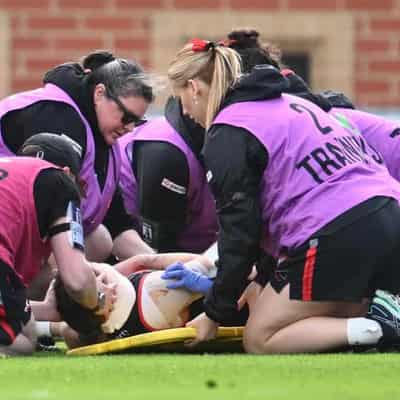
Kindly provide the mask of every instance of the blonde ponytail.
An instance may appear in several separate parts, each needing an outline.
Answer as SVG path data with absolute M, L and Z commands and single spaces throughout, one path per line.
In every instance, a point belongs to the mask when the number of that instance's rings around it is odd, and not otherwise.
M 176 87 L 185 87 L 190 79 L 197 78 L 203 81 L 210 87 L 208 101 L 206 120 L 206 128 L 209 128 L 219 109 L 228 91 L 239 80 L 241 73 L 241 65 L 239 53 L 227 47 L 209 42 L 203 42 L 210 45 L 203 47 L 205 49 L 194 51 L 193 44 L 189 43 L 178 52 L 175 58 L 170 64 L 168 71 L 168 78 Z
M 239 55 L 234 51 L 226 47 L 218 46 L 215 49 L 215 55 L 213 72 L 210 87 L 206 119 L 206 128 L 209 128 L 217 113 L 220 108 L 227 93 L 239 79 L 241 74 L 241 64 Z

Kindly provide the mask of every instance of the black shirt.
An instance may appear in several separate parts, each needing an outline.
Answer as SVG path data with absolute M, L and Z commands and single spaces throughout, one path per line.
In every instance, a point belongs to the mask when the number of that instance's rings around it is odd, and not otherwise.
M 219 225 L 218 243 L 219 251 L 219 266 L 217 276 L 206 300 L 205 307 L 207 314 L 214 320 L 228 324 L 235 315 L 237 309 L 236 302 L 247 284 L 247 278 L 253 265 L 261 255 L 259 244 L 261 239 L 262 221 L 259 194 L 260 182 L 268 161 L 268 155 L 263 145 L 252 135 L 243 129 L 225 125 L 219 125 L 210 130 L 204 152 L 205 160 L 208 170 L 212 171 L 211 188 L 217 202 L 217 210 Z M 212 306 L 208 307 L 211 302 Z
M 4 115 L 0 122 L 3 139 L 6 145 L 15 154 L 26 139 L 38 133 L 45 132 L 66 135 L 78 143 L 82 148 L 82 155 L 86 153 L 86 127 L 78 114 L 69 104 L 45 100 L 38 102 L 19 110 L 14 110 Z M 93 89 L 88 83 L 88 77 L 79 64 L 70 63 L 61 65 L 49 71 L 44 78 L 44 83 L 52 83 L 66 92 L 75 102 L 91 127 L 95 144 L 95 169 L 100 187 L 104 187 L 109 159 L 109 152 L 110 148 L 104 140 L 98 126 L 96 113 L 93 101 Z
M 80 201 L 80 196 L 77 187 L 70 177 L 64 171 L 57 169 L 49 168 L 41 171 L 36 178 L 34 184 L 34 198 L 40 234 L 42 239 L 47 236 L 50 226 L 58 219 L 66 216 L 68 204 L 72 201 L 79 207 Z
M 185 225 L 187 209 L 187 195 L 174 192 L 161 185 L 164 177 L 180 186 L 187 188 L 189 184 L 189 166 L 183 152 L 176 146 L 168 142 L 147 140 L 135 142 L 131 166 L 137 182 L 137 187 L 139 218 L 129 223 L 125 215 L 121 210 L 122 203 L 119 193 L 114 197 L 109 213 L 104 223 L 114 237 L 130 228 L 136 229 L 145 241 L 152 247 L 160 252 L 185 250 L 178 247 L 177 240 Z M 168 101 L 165 110 L 165 116 L 168 122 L 178 133 L 202 163 L 201 149 L 204 141 L 204 129 L 182 113 L 181 103 L 176 99 L 171 97 Z

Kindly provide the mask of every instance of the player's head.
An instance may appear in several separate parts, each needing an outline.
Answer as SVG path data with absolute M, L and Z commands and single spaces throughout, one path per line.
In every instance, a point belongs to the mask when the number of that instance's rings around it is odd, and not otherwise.
M 82 148 L 76 142 L 64 135 L 60 135 L 49 133 L 39 133 L 27 139 L 20 148 L 18 152 L 19 155 L 34 157 L 43 159 L 60 167 L 68 167 L 71 173 L 76 177 L 78 177 L 81 166 L 82 154 Z
M 104 322 L 104 318 L 95 314 L 92 310 L 83 307 L 78 303 L 74 301 L 67 291 L 59 275 L 56 275 L 54 288 L 57 305 L 57 309 L 62 319 L 73 329 L 80 334 L 86 336 L 97 336 L 102 333 L 101 326 Z
M 282 66 L 280 59 L 280 53 L 279 49 L 271 45 L 260 42 L 259 38 L 260 34 L 257 30 L 250 28 L 243 28 L 241 29 L 233 29 L 228 35 L 229 43 L 229 47 L 237 51 L 241 57 L 242 63 L 242 69 L 245 73 L 250 72 L 255 65 L 266 64 L 272 65 L 279 70 Z
M 135 303 L 136 299 L 136 292 L 129 280 L 109 265 L 96 263 L 95 274 L 106 273 L 109 284 L 116 283 L 116 300 L 113 306 L 113 309 L 107 319 L 98 316 L 91 310 L 83 307 L 72 299 L 67 292 L 59 276 L 56 278 L 55 289 L 57 308 L 62 318 L 67 324 L 81 335 L 94 337 L 104 334 L 102 333 L 110 334 L 121 328 L 128 318 Z
M 227 93 L 239 79 L 241 74 L 241 63 L 239 54 L 235 51 L 229 48 L 222 42 L 215 43 L 210 41 L 198 39 L 194 39 L 179 50 L 175 57 L 170 64 L 168 71 L 168 76 L 175 96 L 179 97 L 182 103 L 183 113 L 190 116 L 198 123 L 205 128 L 209 128 L 223 101 Z
M 39 133 L 27 139 L 20 148 L 17 154 L 21 156 L 25 156 L 39 158 L 49 162 L 63 169 L 67 168 L 68 173 L 73 177 L 75 181 L 80 187 L 81 194 L 83 191 L 84 183 L 79 178 L 82 160 L 82 149 L 80 145 L 65 135 L 60 135 L 49 133 Z

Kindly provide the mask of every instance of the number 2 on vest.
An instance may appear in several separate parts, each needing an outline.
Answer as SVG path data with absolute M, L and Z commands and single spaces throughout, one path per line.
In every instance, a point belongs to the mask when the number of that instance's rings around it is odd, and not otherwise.
M 290 106 L 293 110 L 299 113 L 307 112 L 311 117 L 315 125 L 320 132 L 325 135 L 326 134 L 330 133 L 333 129 L 329 126 L 322 127 L 313 111 L 309 109 L 303 105 L 294 103 L 291 103 Z

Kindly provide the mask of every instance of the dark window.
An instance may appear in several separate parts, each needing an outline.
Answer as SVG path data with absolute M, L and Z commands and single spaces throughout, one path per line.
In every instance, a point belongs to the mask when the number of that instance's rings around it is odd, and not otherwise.
M 299 75 L 310 85 L 310 62 L 311 62 L 309 54 L 301 52 L 297 53 L 288 51 L 290 52 L 285 52 L 282 56 L 282 63 L 288 67 L 288 68 L 292 69 Z

